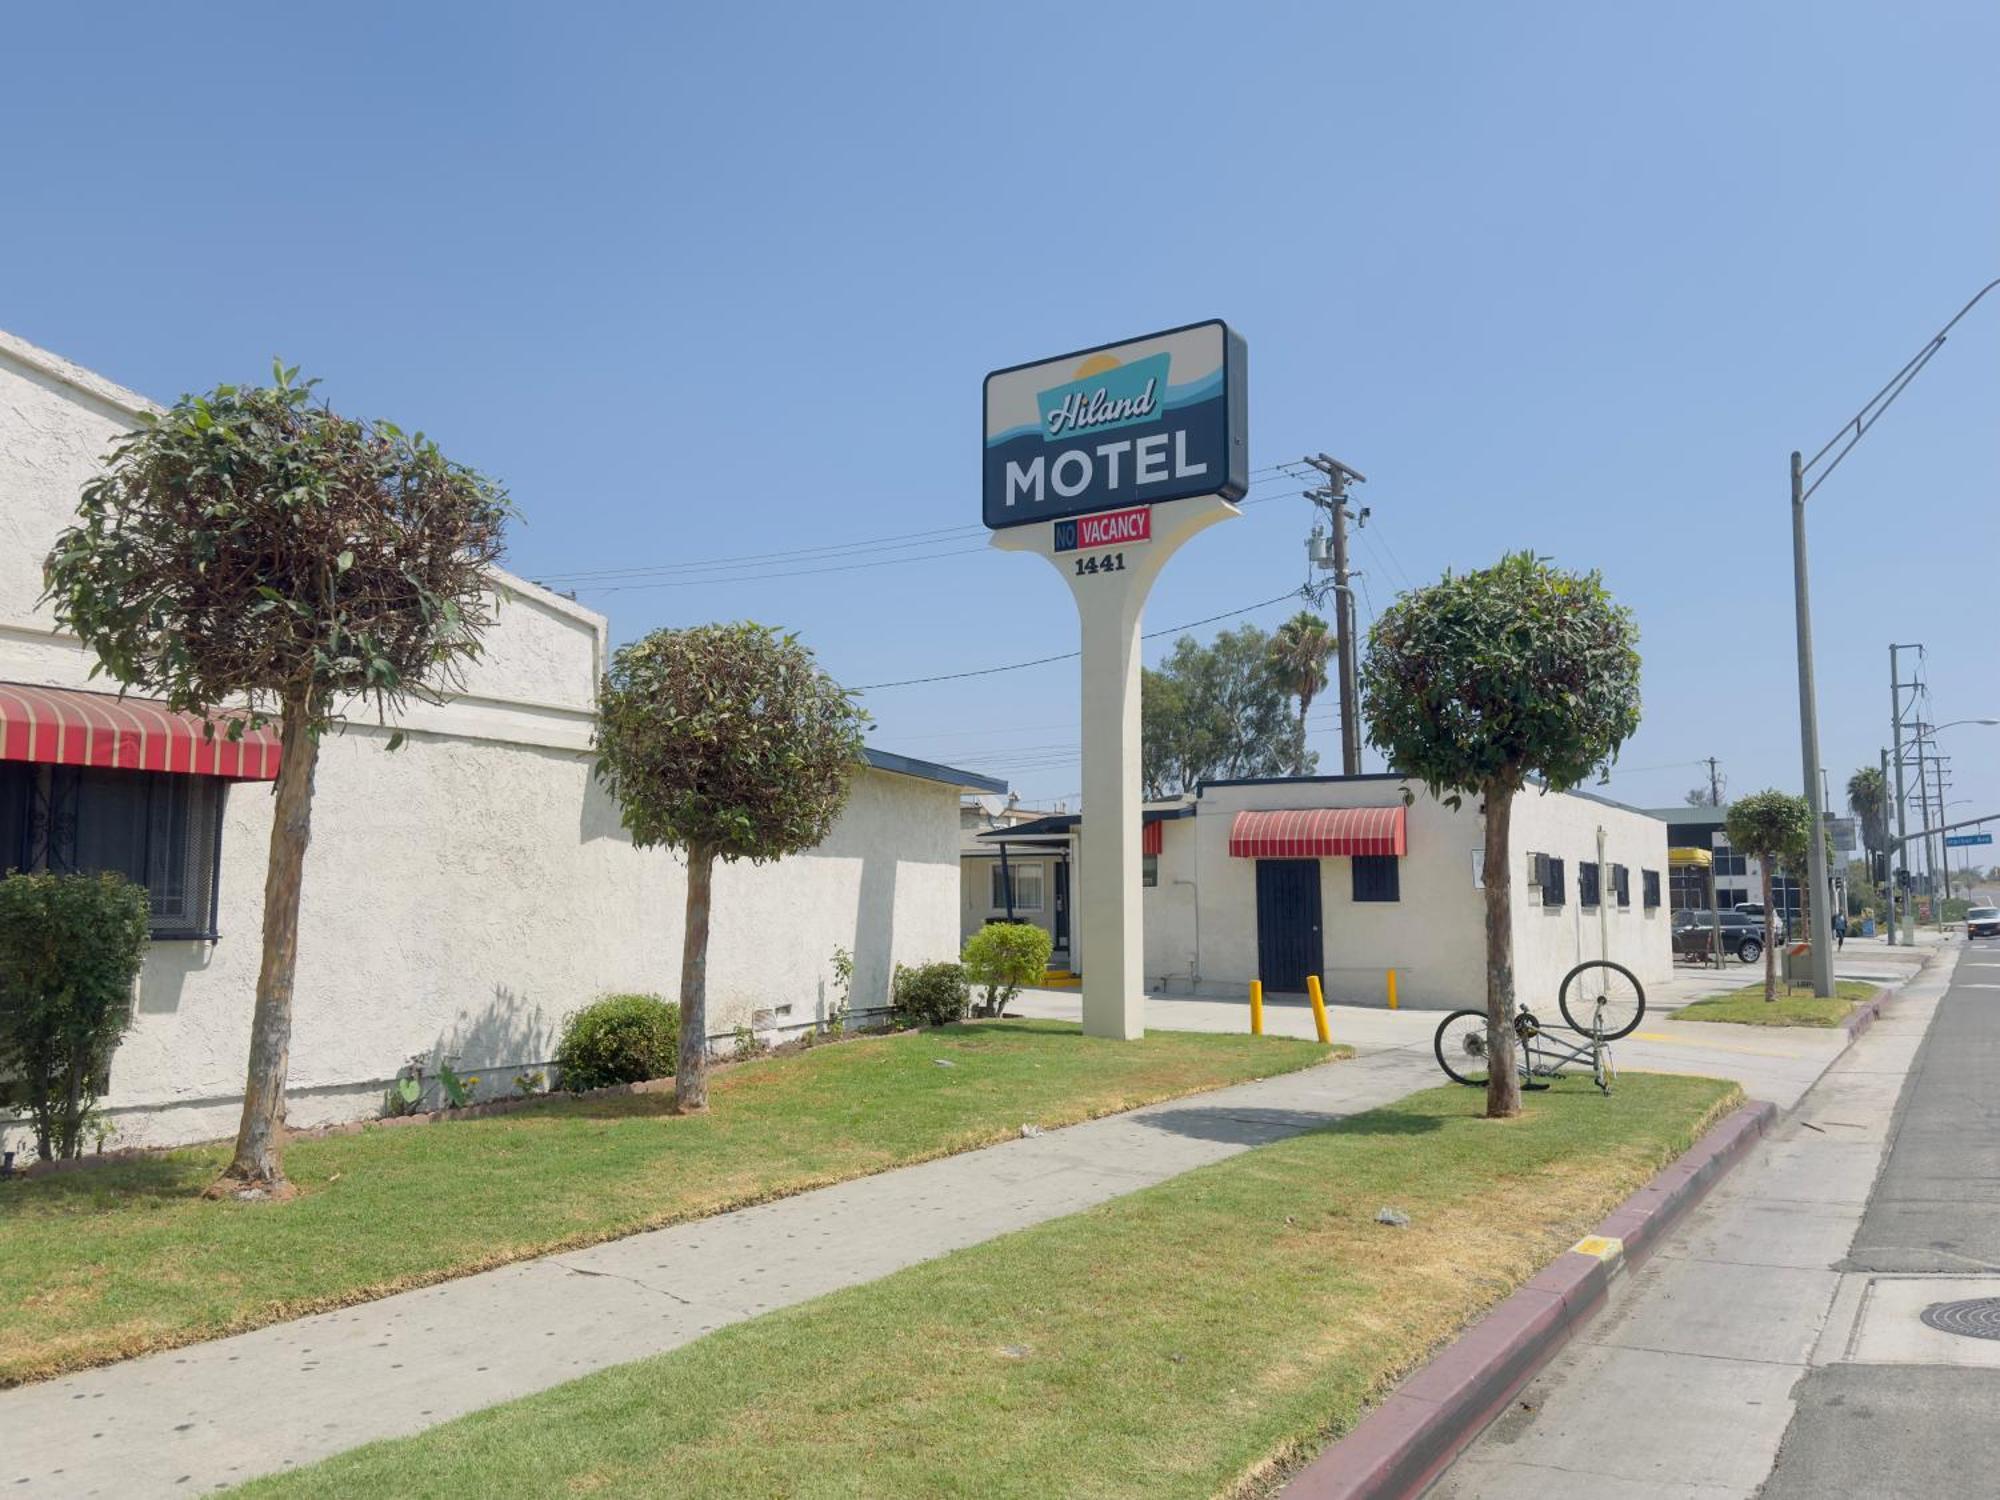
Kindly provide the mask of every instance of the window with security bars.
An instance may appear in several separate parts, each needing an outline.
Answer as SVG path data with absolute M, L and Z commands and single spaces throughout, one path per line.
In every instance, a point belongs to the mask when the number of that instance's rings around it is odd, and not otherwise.
M 1631 903 L 1628 868 L 1620 864 L 1611 865 L 1614 900 L 1620 909 L 1629 909 Z
M 1352 899 L 1356 902 L 1397 902 L 1400 898 L 1400 860 L 1394 856 L 1372 855 L 1356 855 L 1351 858 L 1352 872 Z
M 1657 910 L 1661 904 L 1661 884 L 1659 871 L 1645 870 L 1642 872 L 1642 900 L 1644 909 L 1648 911 Z
M 215 777 L 97 769 L 0 762 L 0 870 L 65 873 L 117 872 L 148 890 L 155 940 L 214 939 L 221 827 L 227 782 Z
M 1544 906 L 1560 908 L 1566 904 L 1566 884 L 1565 863 L 1561 858 L 1549 857 L 1546 861 L 1542 886 L 1542 897 Z
M 1597 908 L 1601 902 L 1601 877 L 1599 864 L 1592 862 L 1580 862 L 1578 886 L 1580 906 L 1586 909 Z

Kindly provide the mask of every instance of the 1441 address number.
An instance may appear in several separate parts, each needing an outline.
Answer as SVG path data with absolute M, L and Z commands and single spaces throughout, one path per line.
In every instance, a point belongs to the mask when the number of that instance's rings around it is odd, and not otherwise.
M 1082 576 L 1123 571 L 1126 565 L 1122 551 L 1100 557 L 1095 555 L 1075 559 L 1075 571 L 1077 576 Z

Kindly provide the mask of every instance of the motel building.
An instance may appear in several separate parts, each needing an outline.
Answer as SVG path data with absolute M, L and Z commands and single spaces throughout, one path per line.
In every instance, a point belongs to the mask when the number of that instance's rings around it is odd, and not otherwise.
M 461 690 L 382 725 L 363 711 L 322 746 L 302 900 L 287 1120 L 301 1127 L 375 1116 L 400 1069 L 450 1059 L 488 1095 L 554 1076 L 549 1060 L 566 1015 L 607 992 L 678 993 L 685 866 L 669 851 L 635 849 L 593 772 L 595 701 L 610 642 L 604 616 L 496 569 L 497 618 Z M 120 871 L 148 889 L 154 930 L 136 992 L 135 1023 L 113 1057 L 104 1109 L 116 1146 L 171 1144 L 232 1135 L 239 1117 L 260 952 L 262 902 L 279 747 L 276 725 L 231 744 L 210 742 L 200 722 L 91 678 L 92 656 L 41 604 L 42 563 L 108 448 L 155 407 L 144 396 L 0 332 L 0 870 Z M 959 950 L 959 803 L 964 794 L 1005 794 L 1004 781 L 870 748 L 842 816 L 822 846 L 766 865 L 726 864 L 716 870 L 708 975 L 710 1036 L 723 1047 L 739 1025 L 776 1040 L 823 1020 L 841 1004 L 833 952 L 852 953 L 851 1016 L 861 1025 L 884 1011 L 893 966 L 954 958 Z M 0 1140 L 25 1144 L 9 1126 L 0 1078 Z M 384 746 L 399 727 L 408 741 L 392 755 Z
M 1456 810 L 1398 775 L 1360 775 L 1214 781 L 1175 801 L 1147 804 L 1142 813 L 1144 972 L 1149 993 L 1241 999 L 1254 979 L 1272 993 L 1300 992 L 1316 973 L 1330 1002 L 1385 1005 L 1392 969 L 1401 1006 L 1440 1010 L 1485 1004 L 1483 818 L 1473 798 Z M 1512 824 L 1516 992 L 1529 1007 L 1552 1008 L 1563 976 L 1578 962 L 1603 957 L 1625 965 L 1650 989 L 1672 973 L 1666 824 L 1655 816 L 1586 793 L 1546 794 L 1530 790 L 1517 797 Z M 1009 918 L 1043 926 L 1055 942 L 1051 968 L 1081 974 L 1089 966 L 1069 899 L 1078 888 L 1080 814 L 1067 813 L 969 831 L 963 843 L 962 933 Z

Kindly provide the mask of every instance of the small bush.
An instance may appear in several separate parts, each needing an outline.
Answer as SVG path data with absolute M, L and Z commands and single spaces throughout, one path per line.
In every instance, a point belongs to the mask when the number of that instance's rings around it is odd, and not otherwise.
M 1021 987 L 1042 981 L 1052 952 L 1052 936 L 1042 928 L 1028 923 L 995 923 L 983 928 L 966 941 L 962 961 L 967 981 L 984 989 L 976 1013 L 985 1016 L 999 1016 L 1005 1004 L 1013 999 Z
M 95 1103 L 108 1086 L 109 1060 L 132 1020 L 132 991 L 150 941 L 150 905 L 146 890 L 117 874 L 12 874 L 0 880 L 0 1074 L 14 1077 L 14 1094 L 32 1120 L 40 1159 L 79 1156 Z
M 951 961 L 941 961 L 912 968 L 897 964 L 893 977 L 891 1010 L 896 1024 L 903 1026 L 938 1026 L 965 1019 L 969 1009 L 970 993 L 962 965 Z
M 672 1076 L 676 1069 L 679 1023 L 678 1007 L 650 994 L 610 995 L 579 1010 L 566 1021 L 556 1057 L 562 1088 L 572 1092 Z

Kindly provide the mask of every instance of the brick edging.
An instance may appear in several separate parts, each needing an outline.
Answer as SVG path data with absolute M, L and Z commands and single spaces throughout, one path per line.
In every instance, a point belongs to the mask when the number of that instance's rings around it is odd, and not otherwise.
M 1778 1116 L 1772 1103 L 1750 1101 L 1732 1112 L 1598 1224 L 1592 1236 L 1617 1242 L 1600 1255 L 1567 1250 L 1397 1388 L 1349 1434 L 1325 1450 L 1283 1489 L 1284 1500 L 1404 1500 L 1421 1494 L 1600 1306 L 1619 1270 L 1643 1261 L 1671 1226 L 1749 1151 Z

